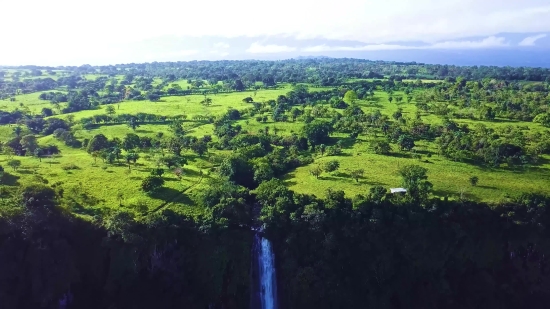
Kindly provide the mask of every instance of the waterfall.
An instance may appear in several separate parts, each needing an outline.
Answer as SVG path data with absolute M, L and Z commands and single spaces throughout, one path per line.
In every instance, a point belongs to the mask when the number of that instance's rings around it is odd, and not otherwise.
M 257 285 L 254 290 L 256 295 L 252 295 L 258 300 L 252 305 L 252 309 L 278 309 L 277 298 L 277 286 L 275 266 L 274 259 L 274 255 L 270 241 L 256 233 L 254 237 L 253 253 L 254 257 L 253 262 L 253 267 L 257 268 L 253 270 L 257 277 L 254 283 Z

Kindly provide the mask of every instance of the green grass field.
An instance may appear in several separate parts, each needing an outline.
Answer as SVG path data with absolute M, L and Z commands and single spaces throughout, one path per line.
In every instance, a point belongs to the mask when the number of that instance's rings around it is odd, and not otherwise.
M 395 146 L 391 156 L 376 155 L 370 151 L 368 138 L 364 136 L 345 146 L 343 155 L 332 157 L 316 155 L 313 165 L 298 168 L 284 177 L 284 181 L 295 191 L 323 196 L 327 189 L 344 190 L 348 196 L 367 194 L 370 187 L 380 185 L 387 188 L 400 186 L 400 178 L 397 172 L 400 167 L 409 164 L 416 164 L 427 168 L 429 179 L 434 185 L 434 196 L 456 198 L 461 194 L 478 201 L 499 201 L 507 196 L 522 192 L 535 192 L 550 193 L 550 156 L 543 157 L 544 164 L 523 170 L 491 169 L 450 161 L 438 155 L 434 143 L 418 142 L 417 147 L 423 155 L 421 160 L 411 158 L 408 154 L 399 153 Z M 94 159 L 82 149 L 69 148 L 50 136 L 39 138 L 40 144 L 57 144 L 62 154 L 60 158 L 39 160 L 31 157 L 16 157 L 22 161 L 22 167 L 16 171 L 6 168 L 11 175 L 5 185 L 11 186 L 36 180 L 38 176 L 48 179 L 49 183 L 63 182 L 67 191 L 78 200 L 80 205 L 70 210 L 85 216 L 93 215 L 94 211 L 102 207 L 119 207 L 119 203 L 140 212 L 152 211 L 167 207 L 177 209 L 195 215 L 201 214 L 202 210 L 193 205 L 192 196 L 201 190 L 209 175 L 212 163 L 189 152 L 185 154 L 190 159 L 181 180 L 167 171 L 165 188 L 157 195 L 147 196 L 139 188 L 142 179 L 146 177 L 160 155 L 156 153 L 141 153 L 137 165 L 129 167 L 122 159 L 119 164 L 110 165 Z M 197 137 L 213 133 L 213 124 L 198 125 L 191 120 L 193 115 L 220 115 L 230 108 L 245 109 L 252 105 L 242 102 L 243 98 L 250 96 L 259 102 L 265 102 L 289 91 L 291 87 L 287 86 L 276 90 L 259 90 L 254 98 L 253 91 L 212 95 L 213 104 L 207 108 L 199 103 L 204 97 L 197 95 L 182 97 L 163 97 L 160 102 L 140 101 L 127 101 L 114 105 L 117 113 L 135 114 L 141 112 L 168 116 L 187 114 L 186 127 L 194 127 L 187 132 Z M 416 110 L 414 103 L 388 103 L 388 94 L 377 91 L 373 100 L 357 102 L 366 113 L 379 108 L 383 114 L 391 116 L 398 108 L 402 108 L 406 117 L 414 117 Z M 257 132 L 267 126 L 273 132 L 283 135 L 299 132 L 304 123 L 298 122 L 272 122 L 260 123 L 250 118 L 244 118 L 237 122 L 250 132 Z M 101 132 L 109 138 L 116 137 L 121 138 L 132 131 L 126 124 L 106 124 L 90 130 L 78 129 L 75 134 L 78 139 L 90 138 Z M 38 93 L 24 95 L 17 95 L 17 102 L 0 101 L 1 109 L 10 110 L 21 108 L 20 103 L 36 114 L 44 107 L 51 107 L 50 102 L 38 100 Z M 508 121 L 486 122 L 458 119 L 457 123 L 483 123 L 489 127 L 512 126 L 520 125 L 532 130 L 545 130 L 540 125 L 529 122 L 514 122 Z M 309 174 L 310 168 L 330 160 L 339 160 L 341 167 L 337 172 L 323 173 L 319 180 Z M 159 132 L 169 133 L 167 124 L 143 124 L 134 132 L 142 136 L 153 136 Z M 103 108 L 72 113 L 76 122 L 82 118 L 105 113 Z M 362 168 L 366 171 L 364 177 L 357 182 L 348 176 L 348 169 Z M 8 141 L 12 136 L 13 126 L 0 126 L 0 141 Z M 434 124 L 442 123 L 440 118 L 431 114 L 422 116 L 424 121 Z M 474 187 L 469 184 L 469 176 L 479 176 L 479 185 Z M 229 152 L 209 149 L 210 155 L 223 155 Z M 0 155 L 0 165 L 6 166 L 8 159 L 5 155 Z M 79 169 L 64 170 L 69 164 L 75 164 Z M 336 134 L 332 138 L 347 140 L 346 136 Z M 96 200 L 87 200 L 84 196 L 93 196 Z M 312 92 L 324 88 L 311 88 Z M 65 114 L 57 117 L 66 118 L 69 114 Z M 122 193 L 122 200 L 117 196 Z

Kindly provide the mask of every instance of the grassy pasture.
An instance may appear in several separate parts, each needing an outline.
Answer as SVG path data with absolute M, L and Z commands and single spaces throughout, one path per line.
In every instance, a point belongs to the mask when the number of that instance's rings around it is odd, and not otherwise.
M 491 169 L 451 161 L 439 156 L 433 143 L 417 142 L 417 151 L 423 155 L 421 160 L 411 158 L 408 154 L 399 153 L 394 145 L 393 156 L 375 155 L 369 148 L 369 137 L 361 136 L 354 144 L 344 135 L 334 134 L 333 140 L 343 139 L 345 146 L 343 155 L 335 157 L 317 156 L 313 165 L 298 168 L 287 175 L 284 180 L 290 188 L 299 192 L 322 196 L 328 188 L 347 191 L 348 196 L 367 194 L 370 187 L 380 185 L 388 188 L 400 186 L 400 178 L 396 170 L 407 164 L 418 164 L 428 169 L 429 180 L 434 184 L 434 192 L 436 196 L 455 198 L 461 193 L 479 201 L 498 201 L 507 195 L 522 192 L 539 192 L 550 193 L 550 156 L 544 157 L 541 165 L 523 170 Z M 204 158 L 199 158 L 191 153 L 185 153 L 190 159 L 184 170 L 184 175 L 180 181 L 171 171 L 165 171 L 166 187 L 158 195 L 148 196 L 142 193 L 139 187 L 141 180 L 149 174 L 160 154 L 142 152 L 136 166 L 129 167 L 122 159 L 118 164 L 108 165 L 98 158 L 97 162 L 82 149 L 74 149 L 67 147 L 50 136 L 39 138 L 40 144 L 57 144 L 62 152 L 61 158 L 40 160 L 29 157 L 16 157 L 22 161 L 22 167 L 15 172 L 6 166 L 7 157 L 0 154 L 0 163 L 13 175 L 6 184 L 10 186 L 31 181 L 39 175 L 53 183 L 61 181 L 66 189 L 79 200 L 80 206 L 74 206 L 73 212 L 85 215 L 93 215 L 99 207 L 119 207 L 119 203 L 142 212 L 151 211 L 164 207 L 173 208 L 194 215 L 200 215 L 203 211 L 195 206 L 191 197 L 202 189 L 213 164 Z M 207 108 L 199 103 L 204 97 L 200 95 L 181 97 L 163 97 L 160 102 L 140 101 L 127 101 L 115 105 L 116 113 L 150 113 L 168 116 L 187 114 L 186 128 L 197 125 L 191 120 L 193 115 L 219 115 L 229 108 L 246 109 L 252 105 L 242 102 L 243 97 L 251 96 L 257 101 L 266 101 L 288 92 L 290 86 L 275 90 L 259 90 L 255 97 L 252 91 L 236 93 L 209 95 L 214 102 Z M 377 91 L 373 100 L 357 102 L 366 113 L 379 108 L 383 114 L 391 116 L 400 106 L 406 117 L 414 117 L 416 110 L 414 103 L 388 103 L 388 94 Z M 285 135 L 300 131 L 304 123 L 298 122 L 275 123 L 270 119 L 265 123 L 247 117 L 236 122 L 250 132 L 257 132 L 267 126 L 271 134 Z M 108 138 L 123 137 L 132 131 L 126 124 L 108 124 L 89 130 L 77 130 L 76 135 L 79 139 L 90 138 L 99 133 L 105 134 Z M 38 100 L 39 93 L 17 96 L 17 102 L 0 101 L 8 110 L 19 108 L 20 101 L 34 112 L 39 112 L 42 107 L 51 107 L 50 102 Z M 330 160 L 339 160 L 341 167 L 337 172 L 323 174 L 319 180 L 308 174 L 312 167 Z M 490 127 L 525 125 L 530 130 L 545 130 L 540 125 L 528 122 L 518 122 L 504 121 L 488 122 L 457 119 L 457 123 L 483 123 Z M 134 132 L 141 136 L 154 136 L 158 131 L 169 135 L 167 124 L 143 124 Z M 204 124 L 189 130 L 188 134 L 198 136 L 213 133 L 213 124 Z M 74 113 L 75 120 L 106 112 L 102 108 Z M 366 171 L 364 177 L 357 182 L 348 176 L 349 169 L 362 168 Z M 12 135 L 12 127 L 0 125 L 0 140 L 7 141 Z M 423 121 L 435 124 L 441 123 L 441 119 L 434 115 L 422 115 Z M 82 196 L 90 195 L 97 199 L 98 206 L 90 207 Z M 473 187 L 468 183 L 469 176 L 479 176 L 479 186 Z M 211 154 L 222 155 L 230 152 L 209 150 Z M 63 170 L 70 164 L 74 164 L 79 168 L 74 170 Z M 117 197 L 119 191 L 123 194 L 122 201 Z M 311 88 L 312 92 L 324 88 Z M 57 117 L 66 118 L 68 114 Z M 432 153 L 430 159 L 425 155 Z

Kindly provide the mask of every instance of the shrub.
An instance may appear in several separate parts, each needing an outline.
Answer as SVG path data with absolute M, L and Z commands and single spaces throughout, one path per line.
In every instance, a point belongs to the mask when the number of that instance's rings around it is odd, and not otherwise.
M 150 193 L 154 192 L 160 188 L 164 185 L 164 179 L 160 177 L 156 176 L 148 176 L 142 181 L 141 188 L 144 192 Z
M 61 166 L 62 169 L 67 171 L 70 170 L 76 170 L 81 169 L 78 166 L 72 163 L 67 163 L 69 164 L 65 164 Z

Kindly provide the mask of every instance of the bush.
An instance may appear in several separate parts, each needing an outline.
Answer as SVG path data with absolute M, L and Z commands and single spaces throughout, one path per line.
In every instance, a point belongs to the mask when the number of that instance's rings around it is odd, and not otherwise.
M 333 172 L 337 170 L 340 166 L 339 162 L 335 160 L 331 160 L 333 161 L 326 162 L 324 166 L 324 170 L 327 172 Z
M 154 192 L 159 189 L 164 185 L 164 179 L 160 177 L 156 176 L 147 176 L 143 181 L 141 185 L 141 189 L 146 193 L 150 193 Z
M 61 166 L 62 169 L 67 171 L 70 170 L 76 170 L 81 169 L 78 166 L 72 163 L 67 163 L 69 164 L 65 164 Z

